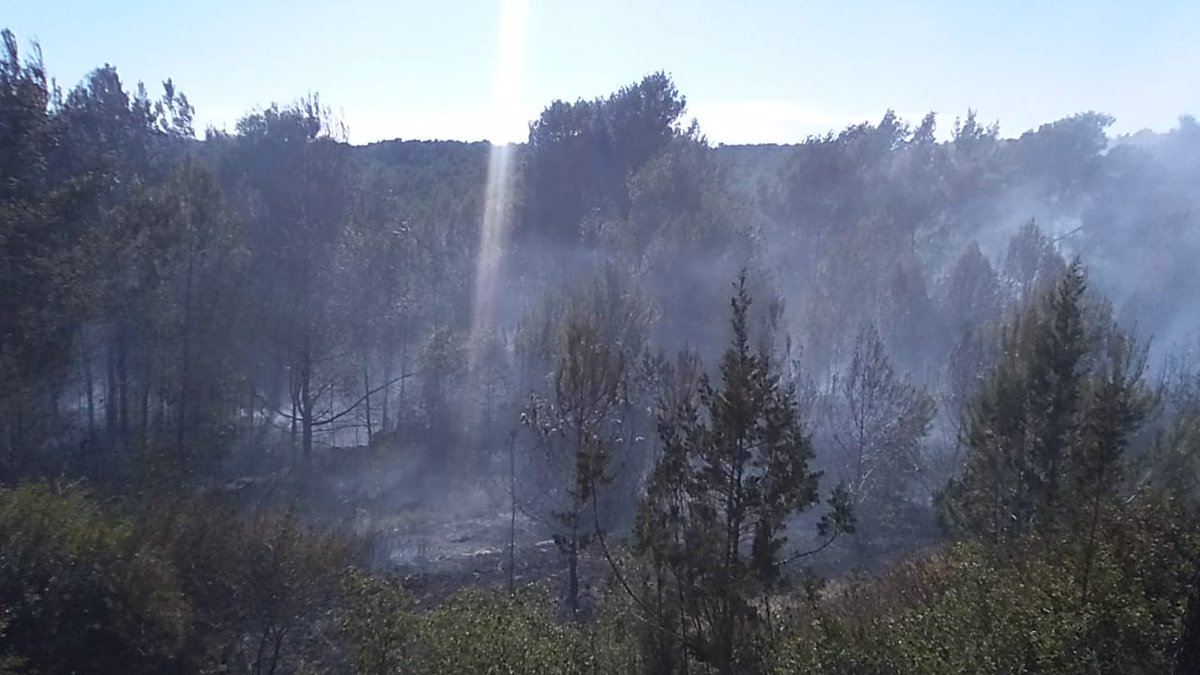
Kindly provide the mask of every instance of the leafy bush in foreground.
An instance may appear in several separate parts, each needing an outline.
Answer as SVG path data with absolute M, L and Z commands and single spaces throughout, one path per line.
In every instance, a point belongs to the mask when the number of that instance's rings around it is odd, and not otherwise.
M 184 645 L 189 621 L 189 609 L 177 575 L 161 550 L 144 542 L 129 521 L 110 515 L 81 489 L 57 490 L 37 484 L 0 491 L 0 609 L 0 655 L 20 658 L 38 672 L 105 673 L 157 673 L 169 669 Z
M 945 552 L 909 562 L 876 581 L 852 585 L 813 604 L 812 612 L 780 650 L 775 672 L 891 674 L 980 673 L 1168 673 L 1192 570 L 1189 558 L 1196 550 L 1195 535 L 1181 528 L 1179 519 L 1155 506 L 1132 512 L 1101 541 L 1086 574 L 1069 543 L 1014 539 L 998 550 L 974 544 L 959 544 Z

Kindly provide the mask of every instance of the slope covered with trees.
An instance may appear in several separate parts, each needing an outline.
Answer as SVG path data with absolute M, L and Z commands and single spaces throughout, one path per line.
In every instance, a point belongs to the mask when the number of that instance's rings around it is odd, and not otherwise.
M 6 30 L 0 62 L 0 672 L 930 672 L 1195 672 L 1199 615 L 1200 281 L 1200 124 L 1185 115 L 1173 131 L 1110 137 L 1108 116 L 1086 111 L 1008 139 L 969 111 L 940 138 L 934 114 L 910 123 L 893 114 L 792 146 L 712 146 L 669 76 L 656 72 L 606 97 L 548 104 L 521 145 L 396 140 L 355 147 L 317 95 L 249 111 L 232 130 L 195 130 L 188 97 L 169 80 L 156 95 L 104 65 L 65 93 L 54 86 L 39 55 Z M 421 561 L 404 553 L 406 533 L 439 510 L 484 520 L 508 584 L 482 582 L 455 594 L 422 594 L 408 572 Z M 510 152 L 510 196 L 489 202 L 489 155 Z M 496 251 L 486 250 L 481 233 L 487 212 L 503 220 Z M 521 572 L 522 558 L 544 549 L 543 571 Z M 481 270 L 494 254 L 499 272 L 481 289 Z

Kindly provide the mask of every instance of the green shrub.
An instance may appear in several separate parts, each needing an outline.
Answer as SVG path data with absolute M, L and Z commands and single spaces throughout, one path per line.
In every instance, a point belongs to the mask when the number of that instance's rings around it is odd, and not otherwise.
M 414 669 L 421 663 L 420 625 L 411 600 L 398 581 L 353 571 L 346 580 L 346 606 L 339 624 L 342 634 L 348 645 L 354 671 L 360 675 L 388 675 L 420 672 Z
M 1158 673 L 1170 671 L 1170 658 L 1192 570 L 1188 559 L 1196 544 L 1181 528 L 1178 517 L 1157 507 L 1129 512 L 1086 552 L 1079 541 L 1011 540 L 998 549 L 962 543 L 944 553 L 927 556 L 881 578 L 827 594 L 779 651 L 775 672 L 892 674 L 989 673 Z
M 156 673 L 170 670 L 183 646 L 189 621 L 189 609 L 176 575 L 162 551 L 144 542 L 129 522 L 104 510 L 82 489 L 55 489 L 39 483 L 0 491 L 0 621 L 3 625 L 0 653 L 23 660 L 32 671 L 46 673 Z
M 541 589 L 525 589 L 513 597 L 490 589 L 474 588 L 463 590 L 428 612 L 417 613 L 403 590 L 394 582 L 358 575 L 351 576 L 349 600 L 341 625 L 358 674 L 413 673 L 447 675 L 489 675 L 494 674 L 553 675 L 604 672 L 596 667 L 592 636 L 581 625 L 559 621 L 555 614 L 556 603 Z
M 526 590 L 514 598 L 486 589 L 473 588 L 461 591 L 423 618 L 422 636 L 426 651 L 425 672 L 447 675 L 472 675 L 514 673 L 551 675 L 590 672 L 591 658 L 583 632 L 576 624 L 558 622 L 555 617 L 555 602 L 540 590 Z
M 194 629 L 190 636 L 188 654 L 191 669 L 215 669 L 234 667 L 245 672 L 291 672 L 305 664 L 311 669 L 337 660 L 334 619 L 342 594 L 342 581 L 353 557 L 352 543 L 346 539 L 313 531 L 288 514 L 245 515 L 222 503 L 198 500 L 151 504 L 138 523 L 144 537 L 160 542 L 177 568 L 181 584 L 194 610 Z

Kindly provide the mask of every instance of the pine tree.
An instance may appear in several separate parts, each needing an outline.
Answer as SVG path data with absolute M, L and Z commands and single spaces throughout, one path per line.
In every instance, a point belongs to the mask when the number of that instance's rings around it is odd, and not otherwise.
M 895 369 L 875 326 L 867 325 L 857 336 L 851 360 L 845 371 L 835 379 L 831 412 L 832 440 L 838 452 L 838 465 L 854 505 L 859 525 L 857 539 L 862 548 L 877 543 L 884 537 L 895 534 L 913 521 L 912 505 L 913 487 L 925 469 L 921 451 L 922 440 L 928 432 L 936 410 L 933 397 Z
M 1076 259 L 1045 294 L 1032 301 L 1004 331 L 1000 360 L 967 408 L 963 441 L 969 453 L 961 476 L 952 479 L 938 499 L 945 524 L 958 533 L 994 538 L 1004 535 L 1086 527 L 1102 500 L 1115 493 L 1126 443 L 1148 413 L 1151 401 L 1142 383 L 1145 350 L 1113 324 L 1103 319 L 1106 307 L 1088 298 L 1086 273 Z
M 580 609 L 579 563 L 581 554 L 590 545 L 602 526 L 597 505 L 600 490 L 611 480 L 610 461 L 619 440 L 619 430 L 627 396 L 627 356 L 621 349 L 605 340 L 596 326 L 584 317 L 570 317 L 565 332 L 565 352 L 556 368 L 553 392 L 550 397 L 533 395 L 523 414 L 524 425 L 532 432 L 543 461 L 539 462 L 544 492 L 539 509 L 555 532 L 553 538 L 568 567 L 567 605 L 573 615 Z
M 695 397 L 679 400 L 658 421 L 662 455 L 652 475 L 637 529 L 638 547 L 647 554 L 656 576 L 647 606 L 658 607 L 657 618 L 693 657 L 722 673 L 753 672 L 758 666 L 755 642 L 762 616 L 759 602 L 780 583 L 782 565 L 794 556 L 785 553 L 787 519 L 817 504 L 819 473 L 809 470 L 815 452 L 801 420 L 793 388 L 782 380 L 776 362 L 768 352 L 751 350 L 747 316 L 751 303 L 743 273 L 732 301 L 732 341 L 721 359 L 719 384 L 701 376 Z M 822 522 L 822 533 L 830 537 L 852 527 L 845 493 L 837 492 L 835 513 Z M 662 598 L 672 598 L 673 606 L 665 607 Z

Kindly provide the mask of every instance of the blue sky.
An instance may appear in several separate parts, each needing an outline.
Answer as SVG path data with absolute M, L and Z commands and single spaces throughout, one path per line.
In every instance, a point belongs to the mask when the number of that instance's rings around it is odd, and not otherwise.
M 0 19 L 24 45 L 37 38 L 49 69 L 65 87 L 73 85 L 92 67 L 111 62 L 130 84 L 142 79 L 153 89 L 168 76 L 192 99 L 201 125 L 230 126 L 245 110 L 315 92 L 345 120 L 353 143 L 393 137 L 522 140 L 529 121 L 551 100 L 604 95 L 655 70 L 669 71 L 689 102 L 689 110 L 713 142 L 792 142 L 863 120 L 877 120 L 888 107 L 914 121 L 930 110 L 938 112 L 943 134 L 970 106 L 1008 135 L 1091 108 L 1115 115 L 1117 132 L 1171 128 L 1181 113 L 1200 113 L 1200 2 L 1023 2 L 852 2 L 669 0 L 528 0 L 518 34 L 523 36 L 498 107 L 495 92 L 502 6 L 515 0 L 345 0 L 341 2 L 234 0 L 199 2 L 130 1 L 0 0 Z

